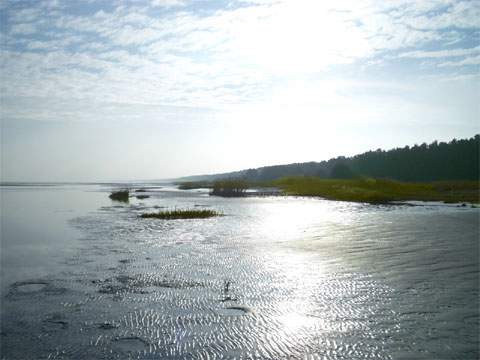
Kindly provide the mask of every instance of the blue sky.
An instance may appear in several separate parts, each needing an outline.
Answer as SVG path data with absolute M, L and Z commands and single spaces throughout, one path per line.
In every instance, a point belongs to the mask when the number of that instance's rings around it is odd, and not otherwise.
M 423 0 L 419 1 L 349 1 L 257 0 L 215 1 L 199 0 L 103 1 L 0 1 L 1 21 L 1 109 L 2 181 L 97 181 L 162 178 L 193 174 L 221 172 L 265 165 L 306 161 L 318 161 L 341 155 L 351 155 L 371 149 L 394 147 L 437 140 L 470 137 L 479 132 L 480 64 L 480 6 L 478 1 Z

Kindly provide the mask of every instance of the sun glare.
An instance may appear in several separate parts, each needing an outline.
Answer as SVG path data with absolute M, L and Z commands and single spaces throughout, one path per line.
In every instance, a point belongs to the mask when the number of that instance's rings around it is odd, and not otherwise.
M 332 64 L 350 63 L 353 59 L 367 54 L 370 50 L 368 43 L 361 32 L 349 22 L 343 18 L 342 12 L 335 11 L 329 2 L 296 1 L 292 2 L 286 2 L 271 9 L 268 16 L 259 17 L 247 24 L 249 30 L 236 34 L 233 47 L 241 50 L 246 59 L 253 63 L 273 72 L 296 73 L 319 71 Z

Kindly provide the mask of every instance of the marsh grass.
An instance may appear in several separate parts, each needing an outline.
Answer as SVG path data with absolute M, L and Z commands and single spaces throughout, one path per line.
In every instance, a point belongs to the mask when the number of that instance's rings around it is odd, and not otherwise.
M 204 188 L 210 188 L 214 187 L 212 182 L 202 181 L 196 181 L 194 182 L 184 182 L 176 183 L 178 189 L 183 190 L 203 189 Z
M 250 185 L 245 181 L 237 179 L 238 180 L 232 179 L 227 180 L 223 180 L 214 182 L 212 192 L 211 190 L 210 195 L 220 196 L 225 197 L 241 197 L 246 195 L 246 192 Z
M 127 202 L 129 201 L 129 190 L 127 189 L 123 189 L 125 190 L 114 191 L 113 190 L 109 196 L 109 198 L 116 201 Z
M 279 187 L 288 195 L 311 196 L 317 196 L 332 200 L 374 203 L 386 203 L 398 201 L 418 200 L 421 201 L 442 201 L 452 203 L 461 202 L 480 203 L 480 187 L 478 182 L 472 181 L 448 181 L 425 183 L 408 183 L 385 179 L 380 179 L 364 178 L 347 180 L 335 179 L 325 179 L 314 177 L 291 177 L 289 178 L 283 178 L 272 182 L 272 184 Z
M 174 209 L 172 210 L 166 210 L 155 213 L 145 213 L 140 216 L 142 218 L 152 218 L 169 220 L 182 219 L 197 219 L 214 217 L 224 215 L 221 213 L 213 210 L 205 209 Z
M 136 198 L 141 200 L 142 199 L 146 199 L 150 197 L 149 195 L 136 195 Z

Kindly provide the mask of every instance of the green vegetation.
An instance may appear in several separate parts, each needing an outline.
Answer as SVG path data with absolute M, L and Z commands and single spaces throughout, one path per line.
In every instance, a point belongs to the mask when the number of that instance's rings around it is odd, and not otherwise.
M 318 177 L 291 177 L 278 180 L 272 182 L 272 185 L 277 186 L 283 190 L 287 195 L 310 196 L 317 196 L 332 200 L 374 203 L 387 203 L 391 202 L 412 200 L 429 201 L 459 202 L 480 203 L 480 186 L 479 182 L 473 181 L 458 181 L 422 183 L 408 183 L 384 179 L 373 179 L 369 178 L 351 179 L 322 179 Z
M 109 196 L 109 198 L 116 201 L 127 202 L 129 201 L 129 190 L 127 189 L 123 189 L 125 190 L 114 191 L 113 190 Z
M 339 179 L 352 179 L 360 177 L 386 178 L 412 182 L 469 180 L 480 181 L 480 134 L 469 139 L 453 140 L 449 142 L 439 142 L 435 141 L 430 144 L 423 144 L 388 150 L 379 149 L 367 152 L 351 157 L 336 157 L 327 161 L 299 163 L 261 167 L 228 173 L 192 177 L 187 180 L 204 181 L 202 182 L 215 181 L 221 179 L 242 179 L 248 182 L 274 181 L 284 177 L 300 176 Z
M 247 189 L 253 185 L 246 182 L 247 181 L 236 179 L 231 180 L 229 179 L 212 182 L 206 181 L 199 181 L 183 182 L 177 183 L 179 189 L 183 190 L 187 190 L 205 188 L 212 189 L 210 193 L 212 195 L 227 197 L 237 197 L 244 196 Z
M 212 188 L 213 186 L 214 185 L 210 182 L 197 181 L 194 181 L 190 182 L 182 182 L 175 184 L 178 185 L 178 189 L 183 190 L 188 190 L 204 188 Z
M 136 198 L 142 200 L 140 199 L 145 199 L 151 197 L 148 195 L 136 195 Z
M 139 216 L 142 218 L 152 218 L 169 220 L 180 219 L 188 219 L 207 218 L 216 216 L 220 216 L 223 214 L 214 210 L 202 209 L 175 209 L 173 210 L 168 210 L 162 211 L 155 213 L 146 213 Z
M 238 197 L 245 196 L 246 191 L 249 187 L 248 183 L 242 180 L 222 180 L 220 181 L 216 181 L 213 185 L 213 189 L 210 194 L 213 195 L 227 197 Z
M 465 203 L 480 204 L 480 183 L 476 181 L 446 181 L 424 182 L 404 182 L 387 179 L 378 179 L 361 177 L 353 174 L 343 162 L 335 165 L 332 171 L 338 179 L 333 179 L 317 177 L 286 177 L 268 182 L 250 182 L 243 180 L 221 180 L 213 183 L 205 182 L 194 182 L 186 183 L 186 188 L 208 187 L 212 188 L 211 195 L 227 197 L 242 197 L 247 195 L 246 190 L 250 188 L 261 187 L 276 187 L 282 190 L 282 195 L 317 196 L 327 199 L 334 200 L 373 203 L 387 203 L 412 200 L 425 201 L 441 201 L 449 203 Z

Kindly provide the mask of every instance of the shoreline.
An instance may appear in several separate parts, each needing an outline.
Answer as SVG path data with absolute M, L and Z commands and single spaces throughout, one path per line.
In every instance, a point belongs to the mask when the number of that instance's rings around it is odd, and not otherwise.
M 224 192 L 212 191 L 210 195 L 225 197 L 252 197 L 275 196 L 294 196 L 317 197 L 328 200 L 375 204 L 398 205 L 410 201 L 433 202 L 442 202 L 446 204 L 456 204 L 462 206 L 469 204 L 473 207 L 480 206 L 480 184 L 475 181 L 439 181 L 424 183 L 409 183 L 386 179 L 361 178 L 355 179 L 326 179 L 314 177 L 290 177 L 263 183 L 245 182 L 243 191 L 231 191 L 227 187 Z M 192 183 L 177 183 L 178 188 L 182 190 L 205 189 L 213 189 L 215 183 L 202 182 Z M 224 180 L 222 184 L 228 184 L 229 180 Z M 234 184 L 239 184 L 237 179 Z

